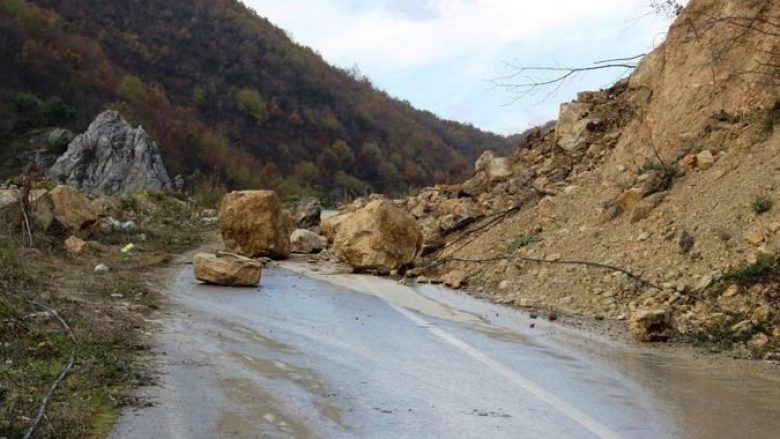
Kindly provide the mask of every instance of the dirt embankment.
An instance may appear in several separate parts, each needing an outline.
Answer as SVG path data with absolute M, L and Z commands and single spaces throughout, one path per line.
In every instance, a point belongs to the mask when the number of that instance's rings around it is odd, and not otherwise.
M 435 186 L 395 203 L 415 215 L 426 240 L 422 255 L 407 274 L 421 281 L 438 280 L 501 303 L 618 320 L 631 320 L 635 335 L 646 340 L 677 340 L 704 344 L 714 349 L 732 349 L 757 358 L 780 359 L 780 296 L 777 292 L 780 276 L 780 211 L 773 206 L 780 183 L 780 132 L 775 128 L 780 118 L 776 80 L 780 63 L 780 42 L 774 18 L 780 15 L 780 5 L 773 2 L 693 0 L 670 29 L 667 41 L 643 60 L 633 75 L 606 90 L 579 93 L 577 101 L 563 105 L 557 127 L 532 134 L 507 159 L 485 154 L 476 164 L 474 177 L 462 184 Z M 342 210 L 352 211 L 366 202 L 360 200 Z

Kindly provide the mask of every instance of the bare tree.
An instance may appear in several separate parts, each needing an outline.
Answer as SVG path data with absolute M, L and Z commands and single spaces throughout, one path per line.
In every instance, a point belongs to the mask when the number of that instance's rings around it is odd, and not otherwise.
M 774 0 L 752 1 L 756 6 L 754 12 L 743 16 L 738 15 L 715 16 L 703 14 L 688 16 L 684 22 L 690 29 L 704 51 L 710 52 L 711 61 L 708 67 L 715 82 L 717 67 L 730 56 L 745 56 L 744 49 L 758 54 L 756 64 L 737 74 L 753 76 L 755 81 L 762 80 L 771 86 L 780 85 L 780 49 L 770 50 L 751 44 L 746 44 L 746 40 L 758 34 L 771 37 L 780 37 L 780 17 L 770 17 L 768 11 Z M 507 90 L 510 94 L 511 100 L 510 104 L 539 93 L 545 93 L 542 100 L 547 99 L 565 85 L 587 73 L 600 70 L 619 70 L 624 76 L 632 71 L 646 54 L 597 61 L 587 66 L 527 66 L 520 63 L 507 63 L 510 74 L 491 80 L 494 87 Z M 679 16 L 684 8 L 679 0 L 654 0 L 649 5 L 652 13 L 672 18 Z M 772 46 L 780 46 L 780 40 Z

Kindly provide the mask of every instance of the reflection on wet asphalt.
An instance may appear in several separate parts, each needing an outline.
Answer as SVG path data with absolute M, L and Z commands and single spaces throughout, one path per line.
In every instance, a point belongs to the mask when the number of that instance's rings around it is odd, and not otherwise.
M 601 340 L 548 322 L 536 321 L 536 329 L 530 329 L 527 315 L 435 287 L 412 289 L 386 279 L 357 276 L 303 276 L 301 267 L 291 263 L 265 271 L 260 289 L 230 289 L 197 284 L 188 269 L 181 272 L 172 295 L 171 314 L 161 321 L 159 339 L 161 386 L 144 389 L 155 406 L 126 412 L 111 437 L 142 438 L 369 437 L 385 438 L 650 437 L 775 437 L 780 428 L 780 375 L 773 370 L 722 367 L 685 356 Z

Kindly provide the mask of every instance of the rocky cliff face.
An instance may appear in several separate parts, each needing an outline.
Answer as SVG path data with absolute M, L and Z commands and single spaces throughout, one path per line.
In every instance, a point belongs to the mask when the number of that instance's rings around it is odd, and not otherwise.
M 168 192 L 173 190 L 173 185 L 164 166 L 158 147 L 149 137 L 142 127 L 132 128 L 118 112 L 109 110 L 102 113 L 93 121 L 85 133 L 76 137 L 70 144 L 65 154 L 59 158 L 46 175 L 60 183 L 80 188 L 84 192 L 110 195 L 122 193 L 129 193 L 147 190 Z

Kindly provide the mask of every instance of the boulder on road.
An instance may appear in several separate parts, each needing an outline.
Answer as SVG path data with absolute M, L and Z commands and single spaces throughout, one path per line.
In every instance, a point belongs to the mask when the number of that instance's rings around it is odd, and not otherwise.
M 645 342 L 651 342 L 666 341 L 672 336 L 671 315 L 668 310 L 660 309 L 652 310 L 638 310 L 632 313 L 629 323 L 629 330 L 638 341 Z
M 290 239 L 291 249 L 291 253 L 312 254 L 321 252 L 327 245 L 327 238 L 305 229 L 296 229 L 291 235 Z
M 275 192 L 263 190 L 233 192 L 228 194 L 223 199 L 219 213 L 219 223 L 223 239 L 227 249 L 250 257 L 267 256 L 272 258 L 283 259 L 289 256 L 290 246 L 289 235 L 285 227 L 281 204 Z
M 89 199 L 75 188 L 68 186 L 58 186 L 49 192 L 48 196 L 51 203 L 54 219 L 65 228 L 71 230 L 78 230 L 83 229 L 95 223 L 98 219 Z
M 197 280 L 212 284 L 230 286 L 253 286 L 259 283 L 261 275 L 262 263 L 239 255 L 223 253 L 216 254 L 204 253 L 195 254 L 194 263 L 194 273 Z
M 337 228 L 333 249 L 337 257 L 357 269 L 374 269 L 387 274 L 413 262 L 422 245 L 422 235 L 413 216 L 407 212 L 397 207 L 391 202 L 382 199 L 372 201 L 343 220 Z

